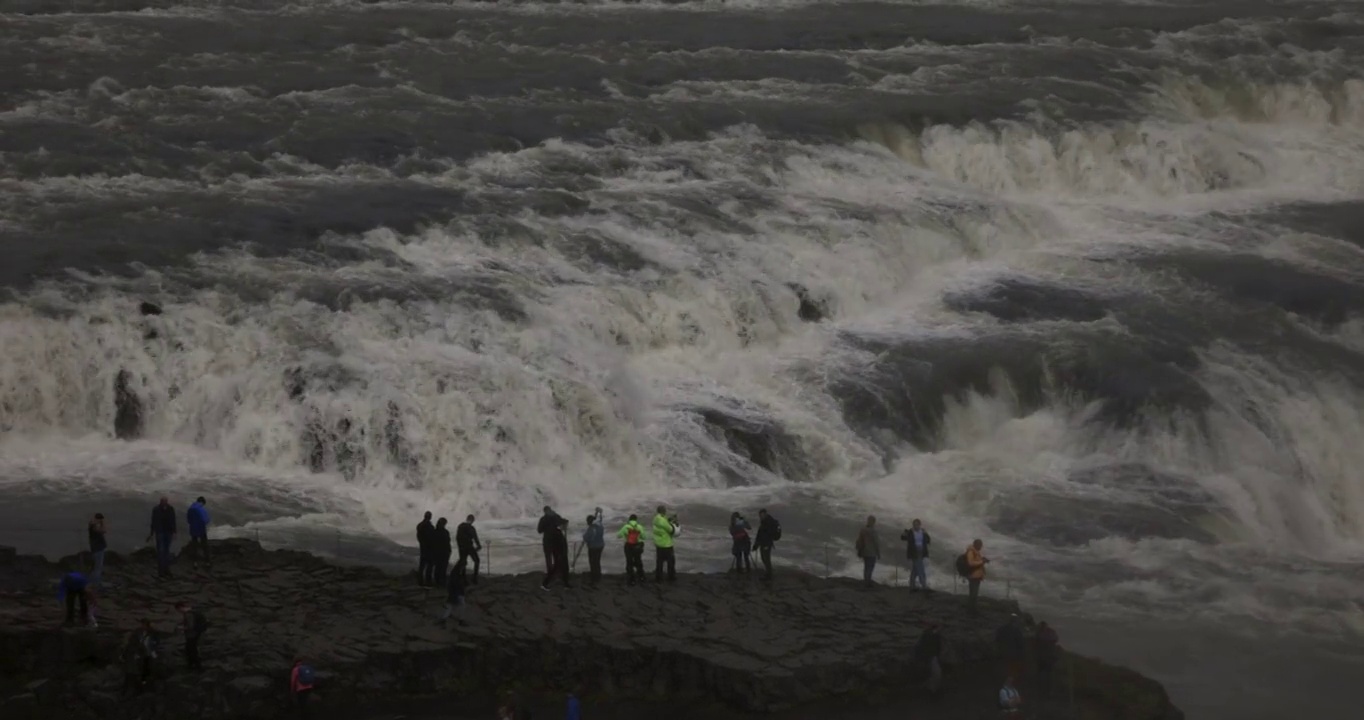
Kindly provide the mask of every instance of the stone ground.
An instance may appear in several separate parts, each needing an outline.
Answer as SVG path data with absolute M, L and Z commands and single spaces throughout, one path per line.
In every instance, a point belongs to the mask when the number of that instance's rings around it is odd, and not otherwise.
M 444 592 L 419 588 L 413 576 L 398 577 L 374 569 L 336 566 L 305 553 L 263 550 L 247 540 L 214 542 L 215 566 L 197 572 L 181 561 L 173 579 L 158 580 L 150 553 L 108 559 L 98 630 L 61 627 L 63 614 L 54 597 L 59 568 L 38 558 L 10 557 L 0 583 L 0 633 L 8 659 L 3 672 L 24 684 L 0 682 L 0 715 L 47 717 L 60 706 L 72 717 L 185 718 L 276 717 L 283 703 L 288 669 L 295 654 L 307 656 L 325 678 L 320 693 L 328 717 L 384 717 L 396 712 L 429 717 L 490 718 L 494 695 L 507 688 L 520 687 L 540 717 L 559 717 L 564 688 L 577 687 L 594 718 L 637 717 L 642 710 L 666 711 L 673 717 L 723 718 L 770 711 L 778 718 L 903 717 L 997 717 L 992 698 L 1000 677 L 992 643 L 993 632 L 1017 607 L 983 599 L 979 616 L 968 615 L 960 595 L 912 593 L 902 588 L 864 588 L 855 581 L 781 572 L 770 585 L 748 575 L 681 575 L 677 582 L 627 587 L 620 576 L 608 576 L 595 588 L 576 576 L 574 588 L 539 589 L 540 575 L 494 576 L 471 588 L 462 624 L 437 622 Z M 154 699 L 119 700 L 122 672 L 112 654 L 143 617 L 167 635 L 168 652 Z M 953 690 L 942 706 L 928 707 L 915 685 L 910 656 L 916 639 L 928 621 L 939 622 L 947 643 Z M 174 603 L 191 600 L 213 623 L 200 646 L 206 669 L 201 675 L 184 672 Z M 1032 717 L 1174 718 L 1163 710 L 1102 715 L 1071 711 L 1066 692 L 1066 702 L 1036 707 Z M 1141 696 L 1140 706 L 1168 703 L 1158 685 L 1120 669 L 1107 669 Z M 1114 686 L 1113 677 L 1094 675 L 1089 685 Z M 1081 705 L 1103 694 L 1091 688 L 1081 693 Z

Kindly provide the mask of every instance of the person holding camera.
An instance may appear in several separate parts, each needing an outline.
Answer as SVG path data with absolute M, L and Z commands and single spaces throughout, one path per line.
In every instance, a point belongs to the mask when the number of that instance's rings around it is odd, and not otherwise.
M 733 571 L 741 573 L 752 570 L 751 555 L 751 539 L 749 533 L 751 527 L 742 514 L 736 511 L 732 515 L 729 529 L 732 539 L 732 553 L 734 560 Z
M 676 516 L 668 516 L 666 506 L 659 505 L 653 521 L 653 538 L 656 550 L 655 582 L 662 582 L 664 567 L 666 563 L 668 579 L 671 583 L 676 581 L 674 538 L 680 531 Z

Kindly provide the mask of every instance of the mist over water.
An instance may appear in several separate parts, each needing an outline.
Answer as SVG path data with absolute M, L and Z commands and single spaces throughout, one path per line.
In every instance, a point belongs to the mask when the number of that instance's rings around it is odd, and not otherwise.
M 769 506 L 783 519 L 785 560 L 822 568 L 826 542 L 848 556 L 858 519 L 874 511 L 888 530 L 921 516 L 941 548 L 933 573 L 946 583 L 953 549 L 981 536 L 999 574 L 1030 609 L 1068 619 L 1067 644 L 1159 676 L 1193 718 L 1282 718 L 1310 695 L 1326 718 L 1354 717 L 1364 592 L 1364 251 L 1364 15 L 1354 3 L 773 3 L 588 5 L 20 0 L 5 7 L 0 63 L 0 451 L 1 541 L 46 550 L 40 530 L 78 523 L 95 503 L 139 524 L 153 496 L 211 494 L 219 523 L 318 544 L 409 539 L 420 511 L 477 515 L 491 538 L 519 538 L 545 503 L 579 517 L 600 504 L 614 519 L 662 502 L 681 507 L 690 538 L 721 527 L 730 510 Z M 726 559 L 681 552 L 683 567 L 718 570 Z

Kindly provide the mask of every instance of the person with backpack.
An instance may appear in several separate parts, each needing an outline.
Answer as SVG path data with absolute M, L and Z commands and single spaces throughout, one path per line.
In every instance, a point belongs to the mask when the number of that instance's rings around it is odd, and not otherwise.
M 617 537 L 624 540 L 624 551 L 626 563 L 626 571 L 627 585 L 633 586 L 637 581 L 644 582 L 644 569 L 643 562 L 645 529 L 638 521 L 637 515 L 631 513 L 627 522 L 617 533 Z
M 765 579 L 771 580 L 773 572 L 771 558 L 774 543 L 781 538 L 781 527 L 779 522 L 764 509 L 760 509 L 759 514 L 760 521 L 754 546 L 759 552 L 765 571 Z
M 876 520 L 875 516 L 868 516 L 866 524 L 860 531 L 855 544 L 855 549 L 859 557 L 863 559 L 864 565 L 864 585 L 868 587 L 874 586 L 873 577 L 874 569 L 879 559 L 879 538 L 875 528 Z
M 194 609 L 190 603 L 185 601 L 176 604 L 176 608 L 181 614 L 182 619 L 180 625 L 183 629 L 185 642 L 185 655 L 188 667 L 195 672 L 203 669 L 198 650 L 199 643 L 204 633 L 209 627 L 209 623 L 202 613 Z
M 751 539 L 749 533 L 751 527 L 742 514 L 736 511 L 732 513 L 729 530 L 732 540 L 732 553 L 734 560 L 733 571 L 741 573 L 752 571 L 751 554 Z
M 174 539 L 177 533 L 177 522 L 174 508 L 170 505 L 168 497 L 162 497 L 152 512 L 149 532 L 147 543 L 155 539 L 155 543 L 158 566 L 158 577 L 165 578 L 172 576 L 170 569 L 172 557 L 171 552 Z
M 447 527 L 448 522 L 446 518 L 440 518 L 437 522 L 432 535 L 432 560 L 434 567 L 433 581 L 436 587 L 445 587 L 450 558 L 452 553 L 451 535 Z
M 299 718 L 307 719 L 311 717 L 311 710 L 310 705 L 316 682 L 315 671 L 313 667 L 305 662 L 304 658 L 296 656 L 290 675 L 290 688 L 291 696 L 296 707 Z
M 907 542 L 907 557 L 911 564 L 911 571 L 909 585 L 911 592 L 918 589 L 929 591 L 926 579 L 926 561 L 929 556 L 931 538 L 927 532 L 923 530 L 921 520 L 915 518 L 912 523 L 912 528 L 906 530 L 902 533 L 901 540 Z M 919 585 L 916 589 L 916 579 Z
M 89 597 L 87 591 L 89 580 L 82 572 L 72 571 L 63 575 L 58 584 L 58 602 L 65 602 L 66 612 L 65 624 L 70 625 L 75 623 L 77 603 L 79 605 L 80 617 L 86 620 L 87 624 L 91 624 L 91 619 L 89 613 Z
M 591 584 L 595 586 L 601 579 L 601 557 L 605 547 L 604 530 L 601 522 L 602 518 L 601 509 L 597 507 L 595 514 L 587 516 L 586 521 L 587 525 L 582 536 L 583 546 L 587 548 L 588 554 L 590 577 Z
M 542 538 L 542 545 L 546 566 L 546 575 L 552 575 L 554 571 L 554 530 L 559 527 L 560 518 L 551 506 L 546 505 L 543 509 L 543 514 L 537 525 L 537 532 Z
M 463 568 L 467 568 L 467 561 L 472 559 L 473 571 L 470 583 L 477 584 L 480 565 L 480 558 L 479 553 L 482 548 L 481 542 L 474 526 L 475 516 L 471 514 L 467 516 L 466 521 L 458 526 L 455 535 L 455 540 L 459 554 L 457 565 L 463 573 Z
M 567 519 L 556 517 L 558 523 L 546 534 L 552 555 L 552 563 L 541 585 L 541 589 L 548 591 L 550 583 L 556 576 L 560 578 L 565 588 L 571 587 L 569 576 L 569 548 L 566 534 L 568 523 Z
M 192 567 L 197 569 L 201 557 L 207 566 L 212 567 L 207 535 L 207 528 L 211 521 L 209 513 L 206 507 L 206 499 L 201 495 L 188 509 L 186 515 L 187 526 L 189 530 L 190 540 L 188 548 L 192 553 Z
M 977 538 L 956 561 L 956 567 L 958 574 L 968 580 L 969 591 L 968 608 L 971 613 L 977 612 L 977 602 L 980 586 L 986 575 L 986 565 L 991 561 L 982 555 L 983 541 Z
M 434 564 L 432 556 L 432 547 L 435 529 L 432 523 L 432 512 L 426 511 L 422 521 L 417 525 L 416 534 L 419 547 L 419 560 L 418 579 L 421 587 L 430 587 L 434 582 Z
M 667 566 L 667 577 L 670 582 L 676 582 L 676 573 L 674 539 L 680 529 L 676 522 L 676 517 L 667 515 L 666 506 L 659 505 L 653 521 L 653 539 L 656 550 L 655 582 L 662 582 L 664 577 L 664 567 Z

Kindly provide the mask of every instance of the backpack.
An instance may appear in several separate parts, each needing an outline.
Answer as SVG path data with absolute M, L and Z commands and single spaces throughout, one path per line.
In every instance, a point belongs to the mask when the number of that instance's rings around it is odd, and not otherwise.
M 312 687 L 315 683 L 315 671 L 312 666 L 305 664 L 298 667 L 297 682 L 302 686 L 307 686 Z
M 963 553 L 957 559 L 955 564 L 958 575 L 965 578 L 969 578 L 971 571 L 970 565 L 967 558 L 967 554 Z
M 626 543 L 628 545 L 634 545 L 639 543 L 640 541 L 641 532 L 636 528 L 632 527 L 627 530 Z
M 782 529 L 779 523 L 777 523 L 776 528 L 773 534 L 772 540 L 777 541 L 781 540 L 782 536 Z

